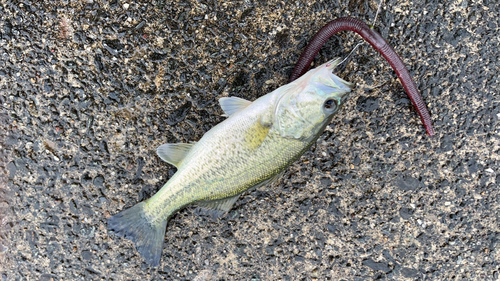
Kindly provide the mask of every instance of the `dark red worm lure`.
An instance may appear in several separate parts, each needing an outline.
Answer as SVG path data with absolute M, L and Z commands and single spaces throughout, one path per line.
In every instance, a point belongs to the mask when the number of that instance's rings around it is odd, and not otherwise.
M 304 74 L 309 68 L 315 56 L 330 37 L 339 32 L 347 30 L 353 31 L 357 33 L 377 50 L 389 63 L 396 73 L 418 113 L 429 135 L 433 137 L 434 133 L 429 112 L 416 86 L 403 62 L 393 49 L 382 36 L 359 19 L 344 17 L 332 21 L 327 24 L 319 31 L 316 34 L 307 46 L 301 55 L 290 77 L 289 82 L 293 81 Z

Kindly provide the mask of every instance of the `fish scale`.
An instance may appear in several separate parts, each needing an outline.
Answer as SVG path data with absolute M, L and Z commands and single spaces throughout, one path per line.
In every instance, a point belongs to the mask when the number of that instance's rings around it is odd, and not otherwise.
M 163 192 L 159 192 L 149 200 L 148 205 L 150 209 L 156 209 L 159 217 L 165 218 L 177 210 L 167 210 L 171 213 L 165 213 L 163 206 L 168 205 L 182 207 L 186 204 L 201 200 L 213 200 L 226 198 L 239 194 L 261 182 L 269 179 L 281 172 L 298 158 L 303 150 L 307 150 L 310 144 L 302 141 L 283 139 L 273 130 L 265 129 L 267 138 L 254 149 L 255 141 L 246 137 L 231 139 L 232 150 L 226 147 L 227 140 L 224 136 L 215 134 L 206 142 L 199 142 L 197 148 L 188 154 L 184 163 L 190 163 L 181 165 L 175 176 L 162 188 Z M 256 124 L 260 125 L 259 120 L 254 120 L 250 124 L 244 116 L 224 125 L 237 128 L 235 135 L 243 135 Z M 202 154 L 201 150 L 212 149 L 213 153 Z M 224 132 L 226 128 L 222 127 L 214 129 Z M 224 154 L 217 153 L 219 151 L 229 151 Z M 258 163 L 250 166 L 244 163 Z M 198 163 L 192 166 L 191 163 Z

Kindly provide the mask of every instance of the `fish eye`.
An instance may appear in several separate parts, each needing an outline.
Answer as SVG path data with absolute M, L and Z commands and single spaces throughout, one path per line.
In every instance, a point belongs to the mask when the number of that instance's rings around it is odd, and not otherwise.
M 326 100 L 324 104 L 324 108 L 329 112 L 332 112 L 336 111 L 337 107 L 337 104 L 335 100 L 333 99 L 329 99 L 327 100 Z

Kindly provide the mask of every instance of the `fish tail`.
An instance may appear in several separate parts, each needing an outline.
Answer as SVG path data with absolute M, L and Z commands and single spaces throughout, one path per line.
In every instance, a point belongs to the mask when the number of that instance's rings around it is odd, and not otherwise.
M 154 267 L 158 266 L 163 248 L 163 244 L 167 224 L 167 220 L 151 222 L 148 220 L 148 216 L 145 210 L 145 202 L 141 202 L 132 207 L 121 212 L 108 219 L 108 226 L 116 235 L 124 237 L 133 241 L 137 250 L 143 257 L 148 264 Z

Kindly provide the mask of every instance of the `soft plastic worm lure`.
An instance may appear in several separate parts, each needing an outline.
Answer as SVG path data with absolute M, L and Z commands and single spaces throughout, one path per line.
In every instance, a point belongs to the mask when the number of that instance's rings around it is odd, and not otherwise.
M 430 115 L 428 110 L 416 86 L 403 62 L 393 49 L 382 36 L 359 19 L 344 17 L 332 21 L 327 24 L 319 31 L 316 34 L 307 46 L 301 55 L 290 77 L 289 82 L 293 81 L 304 74 L 309 68 L 315 56 L 330 37 L 339 32 L 347 30 L 353 31 L 357 33 L 380 53 L 389 63 L 396 73 L 418 113 L 429 135 L 433 136 L 434 132 Z

